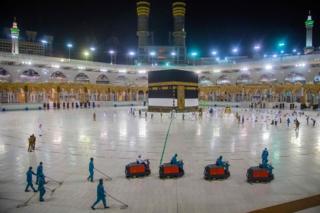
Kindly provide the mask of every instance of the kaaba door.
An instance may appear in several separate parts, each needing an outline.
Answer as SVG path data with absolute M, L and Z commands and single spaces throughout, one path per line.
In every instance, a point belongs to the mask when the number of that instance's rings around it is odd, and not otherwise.
M 178 105 L 178 109 L 180 110 L 184 110 L 185 108 L 185 90 L 184 86 L 178 86 L 177 91 Z

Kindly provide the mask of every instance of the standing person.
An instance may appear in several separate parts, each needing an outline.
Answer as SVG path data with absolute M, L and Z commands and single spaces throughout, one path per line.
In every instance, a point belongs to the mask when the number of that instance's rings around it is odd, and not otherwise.
M 295 121 L 296 126 L 295 130 L 299 130 L 300 123 L 297 118 Z
M 242 124 L 244 124 L 244 116 L 242 116 Z
M 89 164 L 89 175 L 87 179 L 88 181 L 93 182 L 94 174 L 94 161 L 93 163 L 94 160 L 91 156 Z
M 33 150 L 33 141 L 31 135 L 28 139 L 28 152 L 32 152 Z
M 306 116 L 307 125 L 309 125 L 309 116 Z
M 38 133 L 41 138 L 42 135 L 42 124 L 39 124 Z
M 25 192 L 29 192 L 29 187 L 31 187 L 31 189 L 35 192 L 37 192 L 37 190 L 33 187 L 32 176 L 33 175 L 37 176 L 36 175 L 32 170 L 32 167 L 29 167 L 28 171 L 26 172 L 27 180 L 26 178 L 27 182 L 27 185 L 25 189 Z
M 96 121 L 96 113 L 94 111 L 93 116 L 93 121 Z
M 38 191 L 40 192 L 39 195 L 39 201 L 42 202 L 44 201 L 43 195 L 44 196 L 46 192 L 45 188 L 44 184 L 45 186 L 45 182 L 44 175 L 40 175 L 39 178 Z
M 287 121 L 287 127 L 291 126 L 290 125 L 290 118 L 288 116 Z
M 31 135 L 32 141 L 32 150 L 35 151 L 36 139 L 35 135 L 33 134 Z
M 40 162 L 37 168 L 36 184 L 38 185 L 39 183 L 40 176 L 43 176 L 43 180 L 45 177 L 43 171 L 43 164 L 44 163 Z
M 91 207 L 92 210 L 95 210 L 95 205 L 99 203 L 101 201 L 103 202 L 104 208 L 109 208 L 109 206 L 107 206 L 106 193 L 104 189 L 103 183 L 103 179 L 99 179 L 99 183 L 97 187 L 97 199 Z
M 315 127 L 316 121 L 315 119 L 311 118 L 311 119 L 313 123 L 313 127 Z

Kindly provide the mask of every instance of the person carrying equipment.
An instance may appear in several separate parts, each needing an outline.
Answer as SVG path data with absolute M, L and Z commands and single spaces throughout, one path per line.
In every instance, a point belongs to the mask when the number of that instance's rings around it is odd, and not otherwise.
M 217 157 L 216 164 L 218 166 L 224 167 L 227 171 L 229 168 L 229 163 L 226 161 L 221 160 L 224 158 L 221 156 L 220 155 L 218 159 Z
M 43 174 L 39 176 L 38 181 L 38 191 L 40 192 L 39 195 L 39 201 L 42 202 L 44 201 L 43 195 L 44 196 L 46 192 L 45 188 L 44 184 L 45 186 L 45 178 Z
M 28 171 L 26 172 L 27 180 L 27 185 L 25 189 L 25 192 L 29 192 L 28 188 L 31 187 L 31 189 L 35 192 L 37 192 L 37 190 L 33 187 L 32 176 L 33 175 L 37 176 L 35 175 L 37 174 L 32 171 L 32 167 L 29 167 Z
M 93 159 L 91 156 L 89 164 L 89 175 L 87 179 L 89 181 L 93 182 L 94 174 L 94 166 Z
M 97 199 L 93 205 L 91 207 L 92 210 L 95 210 L 95 205 L 99 203 L 101 201 L 103 202 L 104 208 L 109 208 L 109 206 L 107 206 L 106 193 L 104 189 L 103 183 L 103 179 L 99 179 L 99 183 L 97 187 Z
M 178 161 L 177 158 L 177 156 L 179 155 L 175 154 L 174 155 L 171 159 L 170 164 L 176 165 L 182 169 L 183 169 L 183 165 L 184 165 L 182 160 Z

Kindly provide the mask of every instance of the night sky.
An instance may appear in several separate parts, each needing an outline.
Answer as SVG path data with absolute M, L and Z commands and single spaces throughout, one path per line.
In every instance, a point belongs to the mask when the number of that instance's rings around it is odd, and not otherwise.
M 286 40 L 288 51 L 294 48 L 302 49 L 305 44 L 305 33 L 304 22 L 307 18 L 308 10 L 312 10 L 312 16 L 315 21 L 314 34 L 314 41 L 316 46 L 320 46 L 320 7 L 316 0 L 290 1 L 257 0 L 253 1 L 237 0 L 232 1 L 198 0 L 187 0 L 186 30 L 187 34 L 187 46 L 189 50 L 197 49 L 204 56 L 208 55 L 212 49 L 217 49 L 222 57 L 230 54 L 230 49 L 234 46 L 239 46 L 243 55 L 249 54 L 254 43 L 260 42 L 265 52 L 271 53 L 275 48 L 277 41 Z M 136 13 L 135 0 L 101 0 L 79 1 L 72 3 L 65 1 L 21 1 L 3 0 L 1 4 L 0 23 L 0 28 L 11 27 L 13 17 L 16 16 L 20 29 L 37 31 L 40 36 L 46 34 L 54 36 L 54 55 L 59 56 L 67 56 L 65 45 L 69 40 L 74 44 L 73 57 L 80 57 L 81 50 L 92 45 L 97 47 L 96 60 L 107 61 L 107 49 L 116 48 L 119 55 L 125 55 L 129 50 L 137 47 L 136 28 Z M 150 30 L 154 32 L 155 38 L 155 44 L 164 45 L 168 44 L 168 32 L 172 30 L 171 0 L 152 0 L 150 23 Z M 2 37 L 8 36 L 2 33 Z

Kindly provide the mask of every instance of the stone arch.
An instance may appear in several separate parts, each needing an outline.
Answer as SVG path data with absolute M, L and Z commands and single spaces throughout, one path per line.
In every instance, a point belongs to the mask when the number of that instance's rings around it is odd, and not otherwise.
M 8 71 L 1 67 L 0 68 L 0 82 L 10 82 L 11 76 L 11 75 Z
M 203 86 L 209 86 L 213 85 L 213 82 L 208 78 L 210 77 L 205 76 L 201 76 L 199 79 L 199 84 Z
M 40 75 L 38 72 L 33 69 L 28 69 L 26 70 L 25 70 L 21 73 L 20 78 L 23 81 L 35 81 L 39 80 L 41 76 Z
M 98 84 L 109 84 L 110 82 L 109 78 L 104 74 L 101 74 L 97 77 L 96 82 Z
M 128 78 L 127 77 L 123 75 L 119 75 L 118 77 L 117 75 L 115 82 L 116 84 L 120 84 L 123 85 L 124 83 L 124 85 L 128 83 Z
M 284 81 L 290 83 L 298 83 L 296 82 L 305 83 L 306 81 L 306 79 L 304 75 L 300 73 L 296 72 L 291 72 L 289 73 L 288 73 L 285 77 Z
M 59 71 L 56 71 L 52 73 L 50 77 L 50 78 L 52 81 L 63 82 L 67 81 L 67 77 L 66 76 L 63 72 Z
M 313 82 L 316 84 L 320 84 L 320 73 L 318 73 L 318 74 L 314 76 Z
M 247 84 L 252 83 L 252 80 L 249 74 L 242 74 L 237 78 L 236 83 L 239 84 Z
M 262 74 L 259 79 L 259 82 L 262 83 L 273 83 L 277 81 L 276 77 L 275 75 L 270 73 L 271 74 Z
M 230 79 L 231 78 L 227 78 L 229 77 L 225 75 L 221 75 L 217 80 L 216 82 L 218 85 L 231 84 L 232 83 Z
M 74 79 L 75 82 L 80 83 L 89 83 L 90 81 L 89 77 L 85 74 L 84 73 L 80 73 L 76 75 Z

